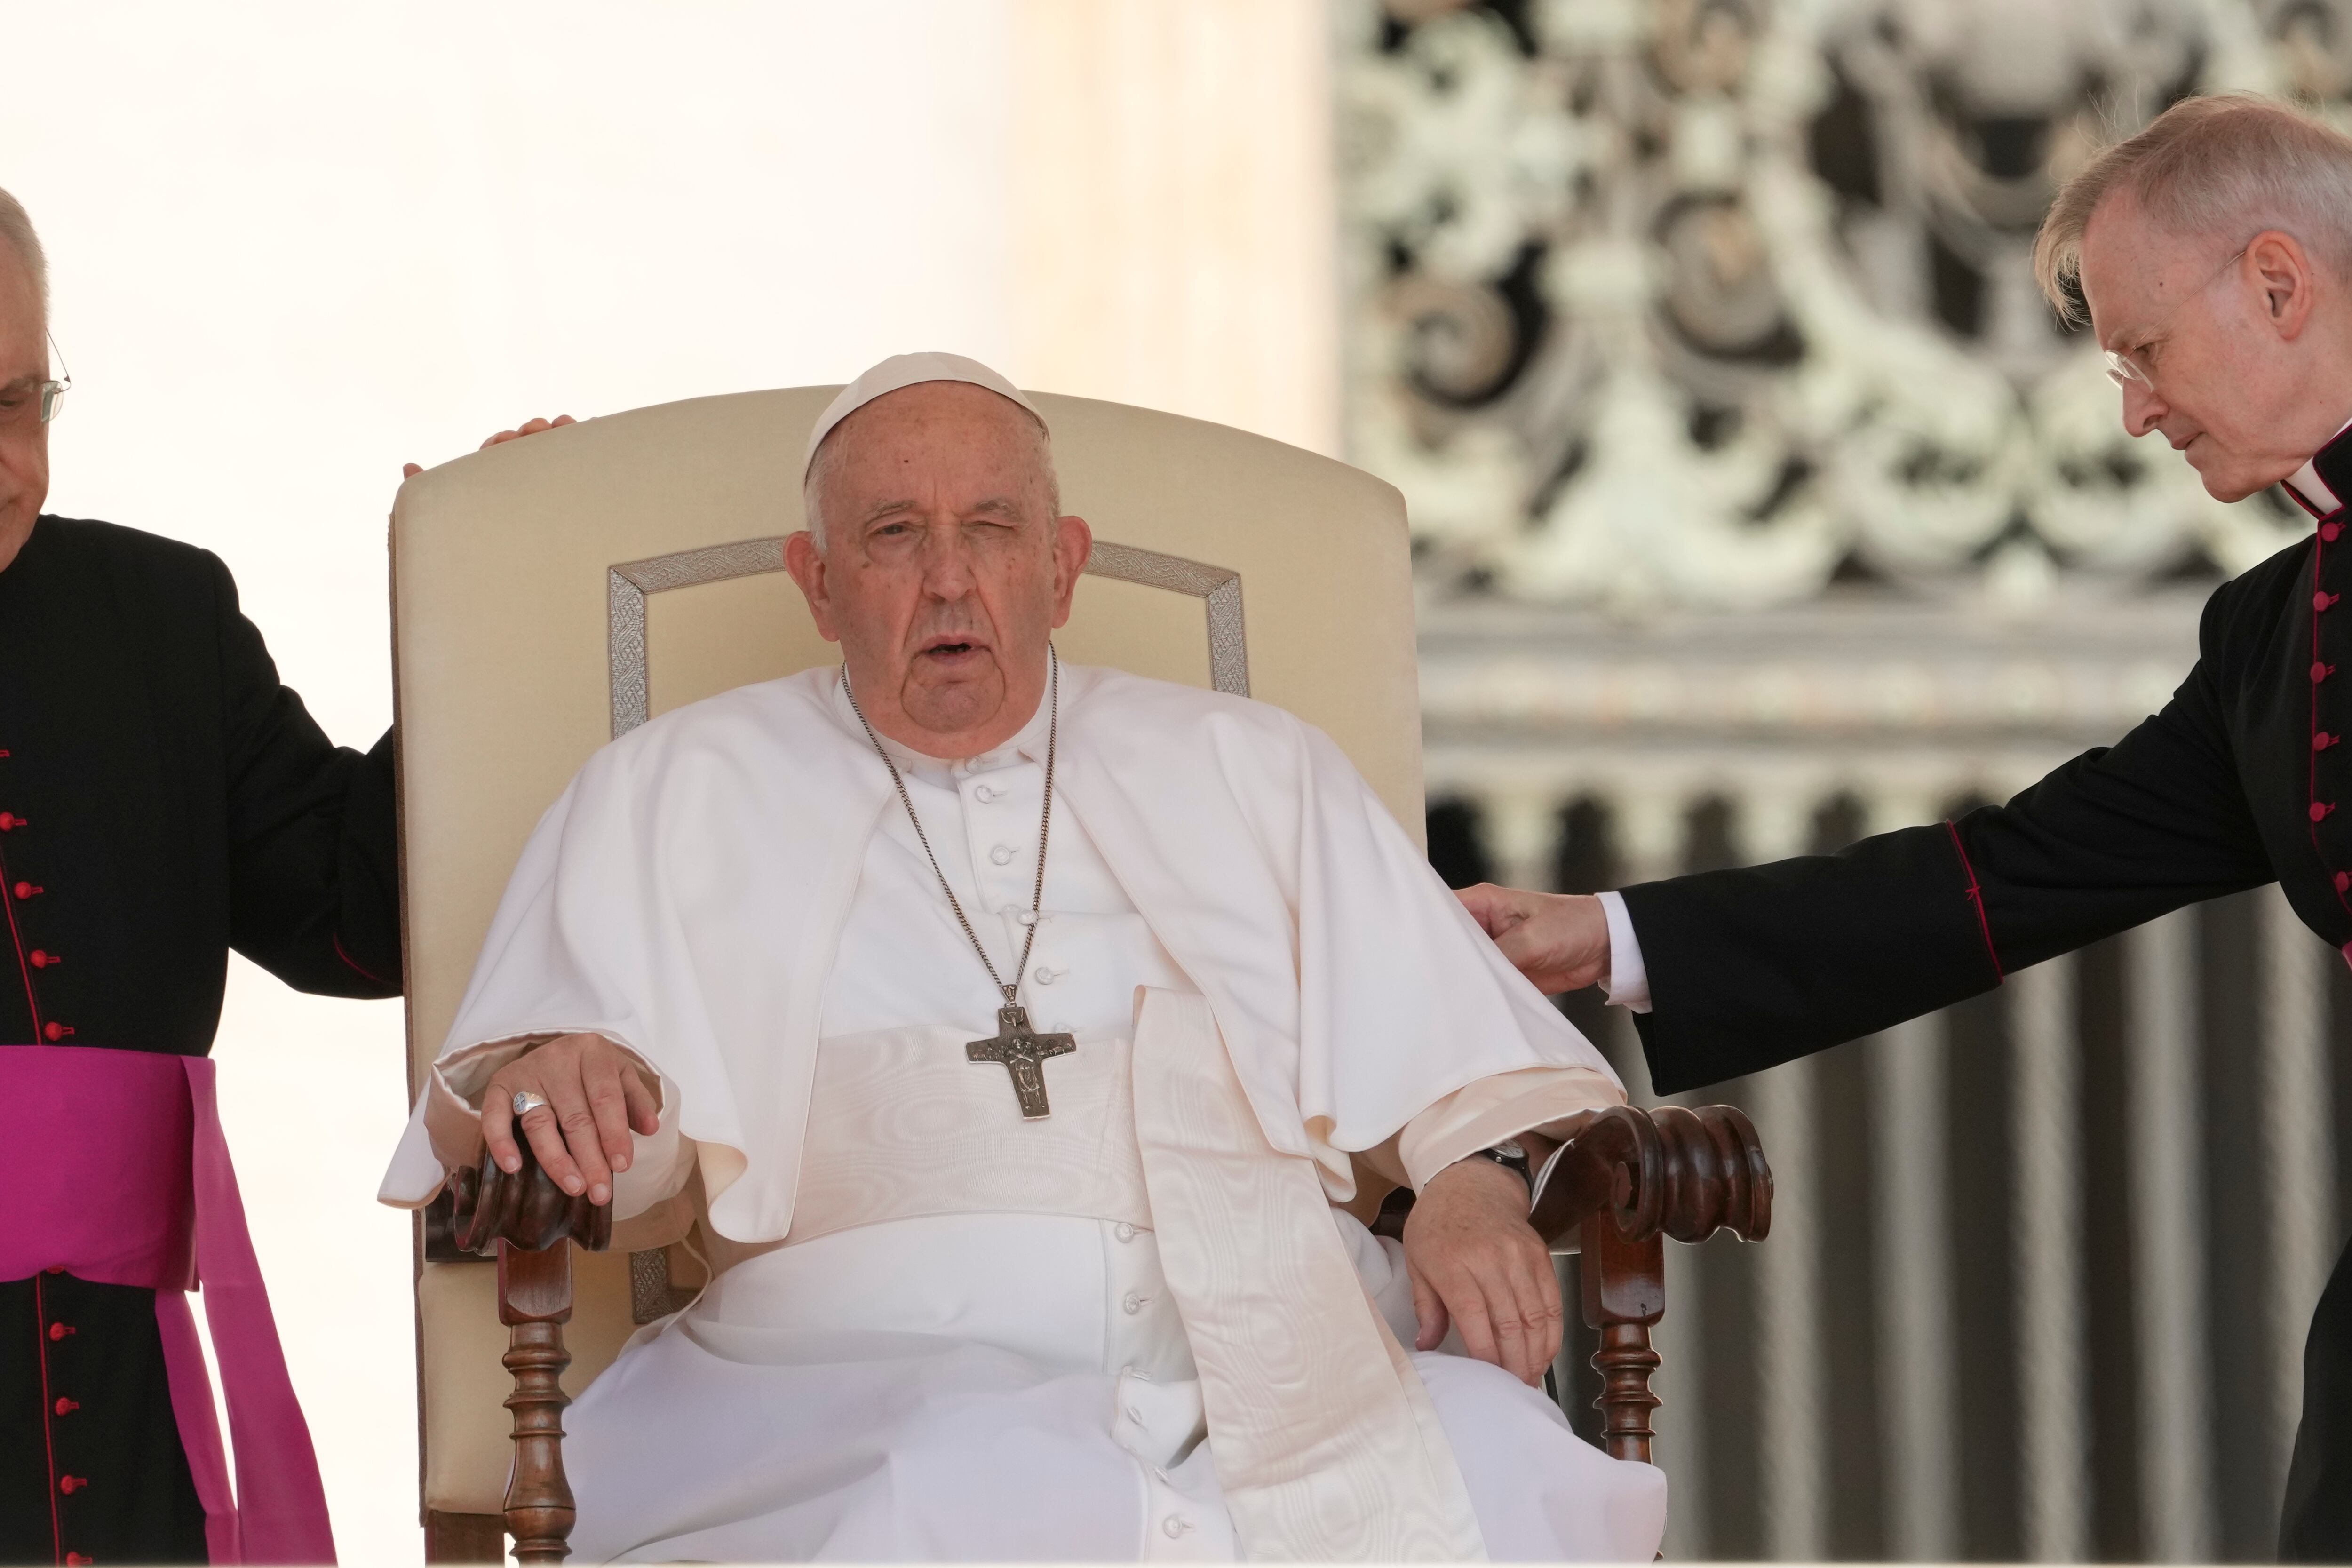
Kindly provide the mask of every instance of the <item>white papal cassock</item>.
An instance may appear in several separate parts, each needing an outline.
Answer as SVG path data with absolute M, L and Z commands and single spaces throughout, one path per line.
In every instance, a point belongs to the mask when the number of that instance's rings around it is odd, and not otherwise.
M 742 689 L 656 720 L 596 755 L 542 821 L 515 872 L 450 1039 L 384 1185 L 386 1202 L 427 1201 L 448 1166 L 479 1157 L 472 1106 L 489 1073 L 536 1037 L 594 1030 L 631 1048 L 661 1078 L 662 1123 L 616 1184 L 616 1216 L 646 1246 L 699 1217 L 714 1279 L 692 1307 L 640 1332 L 566 1418 L 582 1560 L 1178 1559 L 1321 1555 L 1649 1559 L 1664 1531 L 1664 1479 L 1581 1443 L 1543 1395 L 1465 1355 L 1410 1352 L 1413 1312 L 1401 1250 L 1339 1210 L 1355 1150 L 1415 1182 L 1507 1135 L 1622 1097 L 1602 1059 L 1494 952 L 1328 740 L 1274 708 L 1104 670 L 1064 669 L 1056 799 L 1039 930 L 1021 990 L 1038 1030 L 1075 1034 L 1078 1049 L 1045 1064 L 1052 1115 L 1023 1121 L 1004 1068 L 966 1059 L 964 1043 L 991 1035 L 997 999 L 832 670 Z M 952 765 L 892 748 L 946 875 L 1003 973 L 1020 952 L 1035 869 L 1048 721 L 1045 712 L 999 751 Z

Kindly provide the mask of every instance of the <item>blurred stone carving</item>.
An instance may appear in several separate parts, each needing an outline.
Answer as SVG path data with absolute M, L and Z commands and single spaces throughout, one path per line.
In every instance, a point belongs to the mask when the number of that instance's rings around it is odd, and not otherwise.
M 1351 297 L 1349 451 L 1406 490 L 1433 583 L 1613 610 L 1762 606 L 1807 600 L 1842 573 L 1953 600 L 2026 611 L 2061 588 L 2113 595 L 2171 574 L 2239 571 L 2292 541 L 2299 521 L 2275 496 L 2220 506 L 2170 452 L 2126 438 L 2094 345 L 2062 330 L 2030 278 L 2031 237 L 2053 190 L 2104 134 L 2136 128 L 2186 91 L 2248 89 L 2295 94 L 2337 116 L 2352 86 L 2352 10 L 2332 0 L 1342 0 L 1341 142 Z

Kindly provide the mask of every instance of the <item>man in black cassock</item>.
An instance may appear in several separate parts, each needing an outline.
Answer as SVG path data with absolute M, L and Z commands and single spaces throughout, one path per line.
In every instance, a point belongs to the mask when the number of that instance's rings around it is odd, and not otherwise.
M 394 997 L 401 989 L 391 735 L 364 755 L 332 745 L 278 676 L 223 563 L 205 551 L 121 527 L 39 515 L 47 487 L 47 427 L 63 391 L 50 380 L 39 255 L 20 207 L 0 191 L 0 1045 L 65 1045 L 204 1057 L 213 1042 L 232 946 L 301 991 L 352 997 Z M 206 1528 L 173 1415 L 152 1290 L 48 1274 L 0 1283 L 0 1563 L 206 1561 Z M 109 1129 L 98 1119 L 71 1135 L 102 1142 Z
M 332 745 L 278 674 L 224 564 L 208 552 L 122 527 L 40 514 L 47 488 L 47 429 L 64 391 L 51 377 L 41 251 L 20 205 L 0 190 L 0 1047 L 207 1055 L 218 1020 L 230 948 L 302 991 L 362 999 L 401 992 L 392 735 L 363 754 Z M 167 1384 L 155 1291 L 48 1269 L 0 1283 L 0 1563 L 206 1562 L 208 1533 Z M 112 1131 L 101 1106 L 48 1136 L 103 1151 Z M 38 1229 L 21 1193 L 0 1192 L 0 1239 Z
M 2111 747 L 2083 754 L 2004 805 L 1865 839 L 1841 853 L 1643 884 L 1591 899 L 1473 888 L 1462 898 L 1528 976 L 1549 992 L 1607 983 L 1612 1000 L 1633 1006 L 1656 1091 L 1670 1094 L 1770 1068 L 1994 988 L 2006 974 L 2195 902 L 2277 881 L 2304 922 L 2352 957 L 2352 140 L 2258 99 L 2189 100 L 2093 162 L 2063 190 L 2044 222 L 2035 258 L 2046 293 L 2063 310 L 2065 283 L 2078 280 L 2135 437 L 2159 431 L 2223 501 L 2279 483 L 2317 521 L 2315 534 L 2215 591 L 2201 619 L 2200 659 L 2168 706 Z M 2352 1250 L 2347 1250 L 2319 1303 L 2306 1347 L 2304 1412 L 2284 1504 L 2279 1552 L 2287 1560 L 2352 1562 Z

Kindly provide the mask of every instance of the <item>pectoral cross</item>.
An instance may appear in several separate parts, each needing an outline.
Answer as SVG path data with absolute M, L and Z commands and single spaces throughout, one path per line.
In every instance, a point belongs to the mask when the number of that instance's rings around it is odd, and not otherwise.
M 1051 1114 L 1042 1071 L 1043 1059 L 1076 1051 L 1075 1037 L 1067 1032 L 1038 1036 L 1032 1029 L 1024 1006 L 1008 1005 L 999 1008 L 999 1031 L 996 1037 L 966 1044 L 969 1061 L 1003 1063 L 1008 1069 L 1024 1120 L 1037 1120 Z

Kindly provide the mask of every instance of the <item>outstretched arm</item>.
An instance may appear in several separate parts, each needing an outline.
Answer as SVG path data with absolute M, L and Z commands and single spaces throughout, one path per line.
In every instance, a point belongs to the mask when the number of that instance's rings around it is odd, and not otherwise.
M 2234 596 L 2231 584 L 2207 609 L 2204 656 L 2169 703 L 2114 746 L 2078 756 L 2003 806 L 1983 808 L 1958 820 L 1875 835 L 1839 853 L 1635 885 L 1622 894 L 1645 973 L 1651 1010 L 1636 1016 L 1657 1092 L 1670 1093 L 1742 1075 L 1878 1030 L 1996 986 L 2005 973 L 2087 944 L 2187 904 L 2263 884 L 2275 876 L 2244 794 L 2226 724 L 2218 631 L 2241 606 L 2259 607 L 2261 595 Z M 1463 900 L 1529 979 L 1547 991 L 1579 988 L 1608 976 L 1612 942 L 1599 900 L 1475 888 Z

